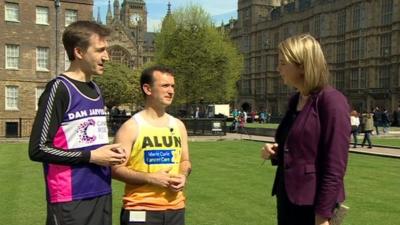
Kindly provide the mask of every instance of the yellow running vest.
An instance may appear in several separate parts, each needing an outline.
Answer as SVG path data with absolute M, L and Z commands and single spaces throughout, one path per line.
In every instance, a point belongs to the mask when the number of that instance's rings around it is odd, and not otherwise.
M 182 150 L 181 143 L 181 135 L 175 118 L 169 115 L 169 127 L 155 127 L 146 122 L 138 112 L 133 117 L 138 126 L 138 135 L 132 149 L 126 166 L 130 169 L 143 172 L 154 173 L 162 169 L 172 167 L 170 174 L 177 174 L 179 173 Z M 180 209 L 185 207 L 185 198 L 182 192 L 174 192 L 169 189 L 150 184 L 142 184 L 134 185 L 126 184 L 125 189 L 125 193 L 123 199 L 123 205 L 126 210 L 157 210 Z

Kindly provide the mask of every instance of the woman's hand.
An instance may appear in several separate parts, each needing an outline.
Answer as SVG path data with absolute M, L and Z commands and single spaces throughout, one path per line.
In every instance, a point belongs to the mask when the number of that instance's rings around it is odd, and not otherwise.
M 315 217 L 315 225 L 328 225 L 330 224 L 328 219 L 326 218 L 324 218 L 316 214 Z
M 267 143 L 262 147 L 261 152 L 261 158 L 265 160 L 270 159 L 276 155 L 278 149 L 278 145 L 277 143 L 271 144 Z

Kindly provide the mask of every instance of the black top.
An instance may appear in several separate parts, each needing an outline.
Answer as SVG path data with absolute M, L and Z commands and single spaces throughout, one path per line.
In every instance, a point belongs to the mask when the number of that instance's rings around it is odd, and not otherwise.
M 37 114 L 32 129 L 29 145 L 29 155 L 31 160 L 49 163 L 53 163 L 69 165 L 83 163 L 88 163 L 90 159 L 90 151 L 75 151 L 69 148 L 68 152 L 76 152 L 76 154 L 72 154 L 68 156 L 65 156 L 65 151 L 58 149 L 53 146 L 53 140 L 63 120 L 64 115 L 68 107 L 70 99 L 69 98 L 69 94 L 67 89 L 63 82 L 56 82 L 55 78 L 47 84 L 45 89 L 39 100 Z M 93 82 L 83 82 L 75 80 L 61 74 L 64 77 L 73 83 L 79 90 L 83 94 L 91 98 L 97 98 L 99 95 Z M 43 121 L 47 116 L 49 119 L 49 125 L 48 129 L 43 129 Z
M 277 156 L 275 159 L 275 163 L 277 164 L 278 168 L 277 168 L 275 180 L 273 189 L 272 194 L 275 194 L 281 192 L 279 191 L 284 191 L 284 150 L 285 143 L 288 136 L 291 128 L 300 112 L 301 111 L 296 111 L 296 106 L 298 102 L 298 101 L 299 100 L 295 101 L 293 105 L 289 106 L 289 108 L 281 122 L 278 127 L 275 136 L 275 141 L 278 145 L 278 149 Z

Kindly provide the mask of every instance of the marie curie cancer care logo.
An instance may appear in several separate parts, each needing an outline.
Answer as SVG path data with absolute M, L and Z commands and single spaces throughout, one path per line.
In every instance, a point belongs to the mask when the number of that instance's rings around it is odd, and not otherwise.
M 95 129 L 96 121 L 92 120 L 94 119 L 90 119 L 86 121 L 85 121 L 79 125 L 78 130 L 79 142 L 81 143 L 85 143 L 89 144 L 95 142 L 96 140 L 96 133 Z
M 144 151 L 144 157 L 145 163 L 149 165 L 154 164 L 174 164 L 173 155 L 174 157 L 173 153 L 175 150 L 170 149 L 166 149 L 164 150 L 148 150 Z

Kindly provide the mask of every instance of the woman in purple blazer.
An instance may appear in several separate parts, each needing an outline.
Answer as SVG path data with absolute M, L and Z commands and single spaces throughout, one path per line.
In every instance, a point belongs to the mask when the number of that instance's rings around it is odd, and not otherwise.
M 289 102 L 287 111 L 277 130 L 274 144 L 264 144 L 262 151 L 262 158 L 271 160 L 273 165 L 278 165 L 272 192 L 277 198 L 278 225 L 329 225 L 329 221 L 337 204 L 345 201 L 343 180 L 346 169 L 351 129 L 349 116 L 350 109 L 346 99 L 340 92 L 328 85 L 329 75 L 327 64 L 319 43 L 311 35 L 303 34 L 288 38 L 279 44 L 279 62 L 278 69 L 285 84 L 297 89 L 297 93 L 292 96 Z

